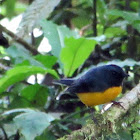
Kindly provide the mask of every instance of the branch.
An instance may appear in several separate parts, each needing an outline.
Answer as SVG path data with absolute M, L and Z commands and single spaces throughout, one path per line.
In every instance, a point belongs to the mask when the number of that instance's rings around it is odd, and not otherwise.
M 40 54 L 39 53 L 35 48 L 35 47 L 29 44 L 24 40 L 16 35 L 12 32 L 7 29 L 0 24 L 0 30 L 4 32 L 10 36 L 17 42 L 21 44 L 34 55 Z
M 138 85 L 126 94 L 118 101 L 123 103 L 121 104 L 125 109 L 125 110 L 122 108 L 115 105 L 111 106 L 109 110 L 106 111 L 103 115 L 103 119 L 106 120 L 106 124 L 108 124 L 108 122 L 115 122 L 115 123 L 119 122 L 121 117 L 122 117 L 127 113 L 129 109 L 135 105 L 140 99 L 140 84 L 138 84 Z M 108 129 L 106 125 L 105 128 L 101 127 L 104 125 L 105 125 L 103 120 L 100 120 L 103 122 L 100 122 L 100 126 L 93 124 L 91 124 L 91 123 L 79 130 L 75 131 L 70 135 L 65 136 L 59 139 L 60 140 L 64 140 L 62 139 L 69 140 L 78 139 L 83 140 L 90 136 L 90 138 L 94 139 L 98 137 L 101 133 L 103 130 L 103 129 Z
M 94 31 L 93 36 L 97 36 L 97 21 L 96 8 L 96 2 L 98 1 L 94 0 L 93 1 L 93 16 L 94 14 L 93 23 L 93 33 Z
M 2 131 L 4 136 L 4 140 L 8 140 L 8 137 L 5 130 L 1 125 L 0 127 Z

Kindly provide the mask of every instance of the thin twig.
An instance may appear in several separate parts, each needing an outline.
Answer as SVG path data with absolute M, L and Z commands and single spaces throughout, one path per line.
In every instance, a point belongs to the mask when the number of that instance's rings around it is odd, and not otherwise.
M 35 48 L 35 47 L 29 44 L 24 40 L 16 35 L 12 32 L 4 27 L 0 24 L 0 30 L 1 30 L 10 36 L 17 42 L 21 44 L 34 55 L 40 54 L 39 53 Z
M 4 135 L 4 140 L 8 140 L 8 137 L 6 133 L 4 128 L 1 126 L 0 127 Z
M 93 36 L 97 36 L 97 21 L 96 8 L 96 0 L 93 0 L 93 16 L 94 14 L 93 23 L 93 33 L 94 31 Z
M 92 24 L 89 24 L 81 28 L 80 33 L 81 37 L 84 33 L 84 32 L 90 28 L 92 28 Z

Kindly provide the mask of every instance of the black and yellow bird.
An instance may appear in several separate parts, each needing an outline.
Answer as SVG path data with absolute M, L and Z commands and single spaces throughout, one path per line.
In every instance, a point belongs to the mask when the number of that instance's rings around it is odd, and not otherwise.
M 68 87 L 67 91 L 73 94 L 74 93 L 76 93 L 80 100 L 87 106 L 93 106 L 107 103 L 114 100 L 121 92 L 122 90 L 123 79 L 129 75 L 125 73 L 122 68 L 116 65 L 110 64 L 112 65 L 106 65 L 93 68 L 88 71 L 82 76 L 80 78 L 74 79 L 62 79 L 56 82 L 69 86 Z

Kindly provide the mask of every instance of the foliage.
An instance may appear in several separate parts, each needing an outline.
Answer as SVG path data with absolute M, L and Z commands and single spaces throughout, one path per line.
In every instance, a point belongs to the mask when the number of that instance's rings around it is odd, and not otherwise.
M 54 74 L 58 75 L 54 72 L 56 71 L 50 70 L 45 70 L 39 67 L 31 66 L 17 66 L 19 67 L 15 67 L 7 72 L 5 75 L 5 76 L 2 77 L 0 81 L 0 87 L 1 85 L 0 92 L 0 93 L 4 91 L 11 85 L 23 80 L 31 75 L 39 73 L 46 73 L 44 72 L 48 73 L 47 72 L 56 75 Z
M 70 77 L 71 77 L 75 70 L 88 58 L 90 54 L 93 50 L 95 47 L 96 42 L 95 40 L 91 40 L 83 38 L 76 39 L 72 38 L 66 38 L 65 41 L 65 47 L 62 49 L 61 54 L 61 60 L 64 65 L 64 72 L 65 76 Z M 81 55 L 82 54 L 84 55 Z
M 64 43 L 64 38 L 67 37 L 72 37 L 70 36 L 78 37 L 78 33 L 74 31 L 70 31 L 67 27 L 63 26 L 58 26 L 55 24 L 53 22 L 44 20 L 44 21 L 41 22 L 41 26 L 42 26 L 44 32 L 44 36 L 47 38 L 48 38 L 50 45 L 51 43 L 52 50 L 52 54 L 57 57 L 59 58 L 60 52 L 62 47 L 63 48 L 65 46 Z M 55 42 L 54 40 L 55 37 Z
M 39 17 L 33 17 L 33 15 L 39 15 L 45 12 L 47 8 L 42 4 L 44 8 L 35 10 L 36 6 L 30 4 L 26 1 L 7 0 L 5 1 L 1 1 L 1 12 L 0 19 L 7 18 L 12 19 L 17 15 L 21 14 L 27 8 L 28 12 L 29 5 L 32 7 L 31 14 L 24 15 L 24 24 L 26 29 L 21 26 L 21 30 L 28 30 L 27 28 L 33 26 L 25 20 L 28 20 L 35 24 L 36 22 L 40 23 L 41 30 L 43 33 L 37 38 L 32 31 L 32 36 L 28 36 L 28 38 L 23 38 L 18 42 L 15 36 L 11 36 L 13 40 L 11 41 L 6 31 L 0 28 L 2 32 L 0 32 L 0 72 L 1 70 L 0 87 L 0 139 L 6 139 L 10 140 L 14 139 L 33 140 L 54 140 L 68 134 L 72 131 L 80 128 L 86 124 L 86 120 L 91 117 L 88 109 L 78 100 L 76 96 L 65 93 L 65 87 L 57 86 L 53 84 L 54 80 L 65 77 L 71 77 L 80 76 L 81 73 L 87 70 L 92 66 L 107 64 L 113 63 L 123 67 L 125 71 L 129 73 L 130 77 L 124 83 L 124 92 L 131 89 L 133 87 L 139 82 L 140 74 L 140 48 L 139 41 L 140 29 L 139 0 L 131 1 L 129 6 L 123 1 L 113 1 L 97 0 L 96 7 L 97 21 L 93 18 L 95 14 L 95 10 L 93 13 L 93 6 L 94 0 L 63 0 L 56 8 L 47 20 Z M 115 138 L 124 139 L 130 139 L 138 140 L 140 136 L 139 130 L 139 110 L 138 107 L 136 112 L 124 117 L 121 121 L 116 130 L 117 134 L 115 133 L 104 136 L 105 139 L 111 139 Z M 29 44 L 37 50 L 44 38 L 47 38 L 49 43 L 51 46 L 51 51 L 34 55 L 31 50 L 26 48 L 25 45 Z M 96 28 L 98 35 L 93 37 L 95 30 L 91 24 L 97 22 Z M 102 106 L 98 106 L 95 110 L 101 110 Z M 47 43 L 43 47 L 47 49 L 48 45 Z M 52 6 L 53 10 L 58 3 Z M 10 45 L 7 46 L 7 39 Z M 50 10 L 47 14 L 47 17 L 50 13 Z M 138 117 L 134 118 L 134 114 Z
M 47 114 L 42 112 L 37 112 L 33 111 L 28 113 L 23 113 L 19 115 L 14 118 L 14 122 L 17 127 L 18 130 L 20 130 L 21 134 L 26 137 L 24 138 L 27 139 L 34 140 L 35 137 L 41 134 L 42 134 L 42 133 L 44 130 L 45 129 L 50 125 L 50 123 L 54 118 L 51 116 Z

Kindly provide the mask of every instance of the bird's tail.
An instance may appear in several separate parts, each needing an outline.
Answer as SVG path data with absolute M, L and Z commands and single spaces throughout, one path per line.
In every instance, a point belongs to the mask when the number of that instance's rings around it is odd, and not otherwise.
M 57 84 L 63 84 L 69 86 L 73 85 L 71 84 L 76 80 L 72 79 L 60 79 L 62 80 L 57 80 L 52 83 Z

